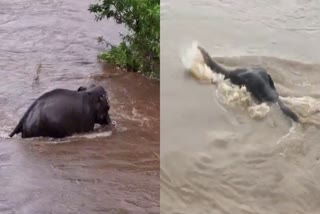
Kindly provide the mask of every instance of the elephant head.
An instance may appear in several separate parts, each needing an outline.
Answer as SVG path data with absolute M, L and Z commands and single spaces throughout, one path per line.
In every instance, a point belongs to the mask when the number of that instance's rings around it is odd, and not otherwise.
M 105 90 L 102 86 L 98 86 L 92 85 L 88 87 L 89 88 L 83 86 L 79 87 L 77 91 L 84 91 L 88 93 L 92 98 L 94 104 L 95 114 L 96 115 L 95 122 L 101 125 L 111 125 L 112 123 L 109 113 L 110 108 L 110 104 L 107 92 Z

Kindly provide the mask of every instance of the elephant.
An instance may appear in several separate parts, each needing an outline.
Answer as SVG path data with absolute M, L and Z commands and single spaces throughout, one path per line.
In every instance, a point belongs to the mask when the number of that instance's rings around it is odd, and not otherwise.
M 231 70 L 228 70 L 221 66 L 213 60 L 207 52 L 202 47 L 198 46 L 198 50 L 199 49 L 207 66 L 214 72 L 218 73 L 223 74 L 225 79 L 229 79 L 232 84 L 239 86 L 245 86 L 247 89 L 258 102 L 259 103 L 265 102 L 266 103 L 277 103 L 284 114 L 295 122 L 299 122 L 299 118 L 298 115 L 286 106 L 284 104 L 279 98 L 279 96 L 273 81 L 271 77 L 264 68 L 259 67 L 255 68 L 239 68 Z
M 65 89 L 55 89 L 45 93 L 35 100 L 24 114 L 15 128 L 9 136 L 12 137 L 16 134 L 21 133 L 21 138 L 42 137 L 63 138 L 76 133 L 81 133 L 93 131 L 95 123 L 102 125 L 111 125 L 112 123 L 109 113 L 110 105 L 106 90 L 101 86 L 92 85 L 88 87 L 80 86 L 77 91 Z

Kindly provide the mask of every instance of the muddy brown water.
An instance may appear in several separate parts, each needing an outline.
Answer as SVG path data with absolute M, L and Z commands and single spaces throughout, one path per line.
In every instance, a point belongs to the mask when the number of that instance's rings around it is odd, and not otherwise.
M 20 0 L 8 1 L 2 0 L 0 4 L 0 102 L 1 106 L 0 111 L 0 213 L 6 214 L 85 213 L 159 213 L 159 140 L 159 82 L 149 80 L 138 74 L 122 72 L 111 67 L 100 68 L 95 56 L 105 48 L 97 43 L 96 38 L 100 36 L 113 43 L 119 42 L 119 32 L 123 32 L 123 28 L 111 21 L 95 22 L 94 16 L 87 11 L 88 5 L 93 1 L 57 0 Z M 46 91 L 56 88 L 76 89 L 81 85 L 86 85 L 91 83 L 100 84 L 108 90 L 111 102 L 111 115 L 118 123 L 117 129 L 114 133 L 100 132 L 84 135 L 79 135 L 61 140 L 38 138 L 24 140 L 17 136 L 11 139 L 6 138 L 32 101 Z
M 280 213 L 313 214 L 320 213 L 320 167 L 319 163 L 320 151 L 319 113 L 320 85 L 320 49 L 319 44 L 320 32 L 319 5 L 317 1 L 291 0 L 280 0 L 262 1 L 212 0 L 188 1 L 174 0 L 161 2 L 161 173 L 160 177 L 161 189 L 161 213 L 170 214 L 184 213 L 219 214 L 276 214 Z M 200 84 L 185 73 L 181 58 L 185 54 L 184 50 L 190 46 L 194 40 L 198 41 L 217 61 L 226 66 L 238 67 L 256 65 L 265 67 L 271 75 L 280 94 L 293 109 L 312 122 L 293 126 L 275 106 L 264 119 L 258 120 L 249 117 L 247 112 L 240 109 L 231 107 L 219 100 L 216 85 Z

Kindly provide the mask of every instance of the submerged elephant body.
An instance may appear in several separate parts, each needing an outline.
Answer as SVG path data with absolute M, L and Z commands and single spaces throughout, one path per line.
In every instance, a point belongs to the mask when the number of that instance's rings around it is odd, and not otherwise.
M 210 56 L 202 47 L 198 47 L 203 57 L 204 61 L 209 68 L 214 72 L 219 73 L 224 75 L 225 79 L 230 79 L 231 83 L 238 86 L 245 86 L 247 89 L 258 102 L 259 103 L 265 102 L 268 103 L 278 103 L 279 106 L 283 113 L 294 121 L 299 123 L 299 117 L 280 100 L 278 93 L 274 85 L 274 83 L 271 77 L 264 68 L 250 68 L 252 69 L 244 68 L 240 68 L 231 70 L 227 70 L 215 62 Z
M 93 131 L 95 123 L 103 125 L 111 124 L 111 120 L 109 114 L 110 105 L 109 104 L 107 94 L 103 87 L 99 86 L 93 86 L 90 88 L 80 87 L 78 91 L 74 91 L 65 89 L 56 89 L 46 93 L 41 96 L 36 100 L 33 103 L 28 109 L 14 130 L 9 136 L 11 137 L 16 134 L 21 133 L 22 138 L 35 137 L 41 136 L 46 137 L 62 138 L 77 133 Z

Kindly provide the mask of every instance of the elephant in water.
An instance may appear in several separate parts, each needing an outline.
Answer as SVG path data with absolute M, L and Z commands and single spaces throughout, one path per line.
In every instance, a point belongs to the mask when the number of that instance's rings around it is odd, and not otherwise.
M 64 89 L 55 89 L 44 94 L 34 101 L 25 113 L 15 128 L 9 136 L 11 137 L 21 132 L 22 138 L 38 137 L 41 136 L 46 137 L 61 138 L 72 135 L 72 134 L 93 131 L 95 123 L 103 125 L 113 125 L 109 115 L 110 105 L 107 93 L 103 87 L 93 85 L 87 88 L 82 86 L 76 91 Z
M 245 86 L 247 89 L 256 100 L 259 103 L 265 102 L 266 103 L 278 103 L 279 106 L 283 113 L 294 121 L 299 123 L 299 119 L 298 115 L 286 106 L 284 104 L 280 99 L 277 91 L 274 85 L 274 83 L 271 77 L 264 68 L 255 68 L 253 69 L 241 68 L 230 70 L 228 70 L 217 64 L 203 48 L 198 46 L 198 50 L 199 49 L 207 66 L 214 72 L 219 73 L 224 75 L 225 79 L 230 79 L 231 83 L 235 85 L 241 86 Z

